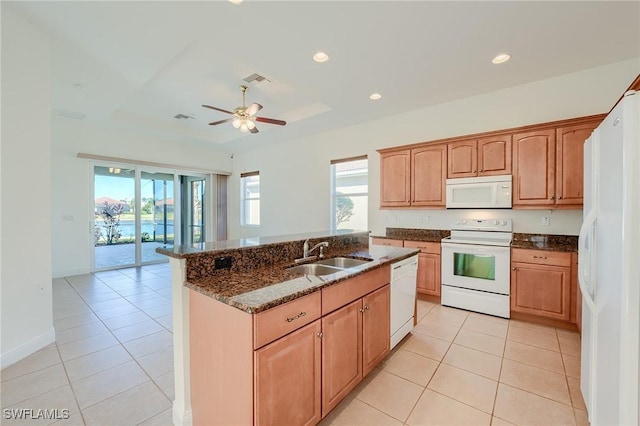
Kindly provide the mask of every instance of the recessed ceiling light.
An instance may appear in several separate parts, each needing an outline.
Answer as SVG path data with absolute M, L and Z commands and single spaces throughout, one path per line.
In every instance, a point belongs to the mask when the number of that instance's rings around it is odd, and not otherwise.
M 510 58 L 511 57 L 510 55 L 506 53 L 501 53 L 503 54 L 499 54 L 492 59 L 492 63 L 495 64 L 501 64 L 507 62 Z
M 378 100 L 382 98 L 382 96 L 381 94 L 376 92 L 376 93 L 371 94 L 369 97 L 371 100 Z
M 325 62 L 329 60 L 329 56 L 324 52 L 320 51 L 316 53 L 313 56 L 314 61 L 321 63 Z
M 227 0 L 230 2 L 237 5 L 243 2 L 243 0 Z

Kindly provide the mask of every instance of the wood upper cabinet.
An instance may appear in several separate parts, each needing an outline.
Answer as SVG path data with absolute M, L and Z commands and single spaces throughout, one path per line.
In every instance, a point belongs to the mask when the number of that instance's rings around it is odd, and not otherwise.
M 512 134 L 503 134 L 499 135 L 478 139 L 477 146 L 477 164 L 478 176 L 504 175 L 508 175 L 512 173 Z
M 418 261 L 417 280 L 416 285 L 418 293 L 426 294 L 434 296 L 441 296 L 441 244 L 434 242 L 405 241 L 403 246 L 413 248 L 420 248 L 421 252 L 420 251 Z
M 321 320 L 316 321 L 260 349 L 255 352 L 255 425 L 283 425 L 287 424 L 316 425 L 322 418 L 320 402 L 321 384 L 321 340 L 319 336 L 321 329 Z
M 447 144 L 448 150 L 448 170 L 447 177 L 450 178 L 475 177 L 478 171 L 477 166 L 478 155 L 477 148 L 477 140 L 467 140 L 469 141 L 452 142 Z
M 387 285 L 365 296 L 362 301 L 363 316 L 362 329 L 362 355 L 363 375 L 365 376 L 377 365 L 383 360 L 390 350 L 390 286 Z
M 588 123 L 578 125 L 556 128 L 556 204 L 561 205 L 583 205 L 583 171 L 584 167 L 583 162 L 583 146 L 585 141 L 596 127 L 598 123 Z
M 512 174 L 512 151 L 511 147 L 512 141 L 511 133 L 482 138 L 477 140 L 469 140 L 448 143 L 448 178 L 456 178 Z
M 433 144 L 411 150 L 411 206 L 444 207 L 446 203 L 447 152 L 447 144 Z
M 380 157 L 381 161 L 380 201 L 381 207 L 405 207 L 410 206 L 411 194 L 410 183 L 411 185 L 411 149 L 381 153 Z
M 550 206 L 555 205 L 555 156 L 556 142 L 554 129 L 548 129 L 513 135 L 513 206 L 539 205 Z
M 565 321 L 571 321 L 571 253 L 549 252 L 536 250 L 512 249 L 511 294 L 510 298 L 512 311 Z

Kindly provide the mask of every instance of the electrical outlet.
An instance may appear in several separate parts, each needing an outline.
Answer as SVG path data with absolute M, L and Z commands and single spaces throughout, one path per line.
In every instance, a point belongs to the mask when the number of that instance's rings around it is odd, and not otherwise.
M 541 222 L 542 226 L 550 226 L 550 217 L 546 216 L 544 218 L 543 216 Z
M 227 269 L 231 268 L 232 262 L 232 258 L 230 257 L 216 257 L 214 263 L 214 268 L 217 269 Z

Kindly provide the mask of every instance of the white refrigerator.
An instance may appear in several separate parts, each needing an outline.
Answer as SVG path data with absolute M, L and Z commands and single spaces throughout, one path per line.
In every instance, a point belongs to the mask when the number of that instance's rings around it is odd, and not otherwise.
M 629 91 L 584 144 L 584 218 L 579 237 L 579 283 L 583 299 L 581 365 L 581 390 L 585 400 L 591 425 L 638 425 L 640 421 L 639 405 L 640 391 L 639 387 L 640 293 L 640 92 Z

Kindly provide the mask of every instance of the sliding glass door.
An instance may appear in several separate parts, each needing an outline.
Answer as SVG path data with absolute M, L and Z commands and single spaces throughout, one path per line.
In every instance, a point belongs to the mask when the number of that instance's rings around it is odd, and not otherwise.
M 135 169 L 115 165 L 107 167 L 94 166 L 94 224 L 93 228 L 94 252 L 94 264 L 96 270 L 121 266 L 135 265 L 136 261 L 135 240 L 136 229 L 135 222 Z
M 181 244 L 199 243 L 205 240 L 205 224 L 208 213 L 205 207 L 207 176 L 181 174 L 171 170 L 154 169 L 150 167 L 113 165 L 94 165 L 94 217 L 93 230 L 94 270 L 101 270 L 167 261 L 166 256 L 156 253 L 156 248 Z
M 166 260 L 166 256 L 156 253 L 155 248 L 174 244 L 175 238 L 174 226 L 176 217 L 174 207 L 174 175 L 169 173 L 141 171 L 141 212 L 140 216 L 141 230 L 141 257 L 143 263 Z

